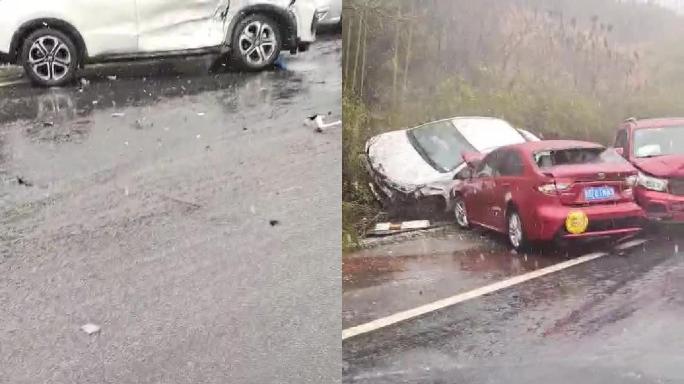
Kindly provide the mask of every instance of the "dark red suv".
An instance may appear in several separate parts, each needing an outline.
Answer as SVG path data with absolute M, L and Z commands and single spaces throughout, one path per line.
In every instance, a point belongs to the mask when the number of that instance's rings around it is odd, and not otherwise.
M 624 122 L 617 132 L 615 144 L 615 148 L 621 148 L 624 157 L 630 161 L 639 171 L 635 195 L 637 201 L 644 209 L 650 219 L 660 221 L 684 222 L 684 118 L 664 118 L 639 120 L 632 118 Z
M 609 236 L 626 236 L 640 231 L 645 216 L 643 210 L 635 203 L 632 188 L 636 181 L 637 170 L 614 150 L 597 144 L 578 141 L 555 140 L 524 143 L 503 147 L 492 152 L 482 159 L 481 155 L 471 154 L 464 157 L 471 171 L 460 173 L 461 180 L 455 181 L 452 191 L 455 216 L 458 226 L 467 227 L 473 224 L 507 234 L 511 245 L 517 249 L 523 248 L 531 241 L 547 241 L 551 240 Z

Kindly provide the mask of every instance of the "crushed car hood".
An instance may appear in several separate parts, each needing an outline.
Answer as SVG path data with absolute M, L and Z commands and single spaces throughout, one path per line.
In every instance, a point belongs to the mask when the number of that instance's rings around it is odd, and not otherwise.
M 667 155 L 665 156 L 661 156 L 649 158 L 638 158 L 634 160 L 635 166 L 644 172 L 657 177 L 663 178 L 684 177 L 684 155 Z
M 368 159 L 374 169 L 393 182 L 399 185 L 408 187 L 407 189 L 445 179 L 451 179 L 450 174 L 440 173 L 428 164 L 425 161 L 415 149 L 410 142 L 405 131 L 392 131 L 375 137 L 369 140 L 367 149 Z

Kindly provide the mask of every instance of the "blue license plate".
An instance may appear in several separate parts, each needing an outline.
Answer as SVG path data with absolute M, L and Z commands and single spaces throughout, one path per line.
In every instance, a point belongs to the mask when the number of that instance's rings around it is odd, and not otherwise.
M 614 197 L 615 193 L 614 189 L 611 187 L 593 187 L 589 188 L 585 188 L 584 191 L 585 201 L 592 201 L 609 199 Z

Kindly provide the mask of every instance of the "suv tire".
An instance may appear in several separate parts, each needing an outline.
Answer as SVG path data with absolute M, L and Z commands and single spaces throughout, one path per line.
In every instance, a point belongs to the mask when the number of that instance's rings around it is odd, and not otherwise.
M 64 85 L 73 81 L 81 58 L 76 46 L 71 38 L 59 30 L 48 28 L 42 28 L 35 31 L 25 38 L 23 44 L 21 52 L 21 63 L 29 79 L 36 85 L 47 87 Z
M 232 61 L 242 69 L 250 71 L 257 71 L 272 66 L 275 62 L 279 55 L 282 43 L 282 34 L 278 25 L 274 20 L 263 14 L 252 14 L 240 21 L 235 28 L 232 36 L 231 47 L 231 53 Z

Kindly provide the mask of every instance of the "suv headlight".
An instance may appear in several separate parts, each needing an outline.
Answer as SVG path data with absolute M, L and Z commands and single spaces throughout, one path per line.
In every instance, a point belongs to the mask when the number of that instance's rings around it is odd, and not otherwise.
M 641 172 L 639 172 L 637 181 L 638 185 L 642 186 L 647 189 L 662 192 L 666 192 L 668 188 L 668 180 L 662 179 L 647 175 Z

